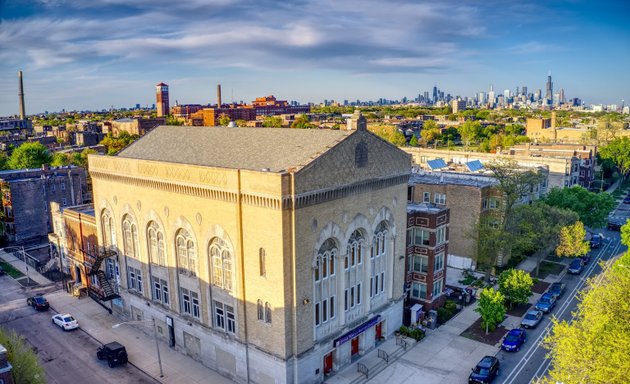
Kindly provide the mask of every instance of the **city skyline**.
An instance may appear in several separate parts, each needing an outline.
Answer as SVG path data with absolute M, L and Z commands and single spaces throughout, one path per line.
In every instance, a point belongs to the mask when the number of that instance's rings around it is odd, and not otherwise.
M 630 58 L 630 51 L 626 48 L 630 30 L 623 18 L 630 10 L 628 2 L 555 1 L 548 4 L 525 4 L 510 1 L 421 3 L 401 0 L 393 5 L 379 1 L 277 3 L 272 1 L 252 3 L 238 0 L 196 1 L 179 4 L 161 1 L 139 1 L 132 5 L 120 0 L 97 0 L 89 2 L 56 0 L 29 2 L 20 0 L 1 5 L 0 40 L 0 116 L 19 114 L 17 71 L 23 70 L 26 114 L 65 110 L 99 110 L 114 107 L 155 104 L 155 85 L 161 82 L 169 83 L 170 103 L 216 103 L 215 84 L 223 84 L 223 102 L 254 100 L 258 96 L 273 94 L 282 99 L 319 103 L 324 100 L 365 100 L 413 98 L 436 85 L 454 96 L 471 97 L 493 84 L 495 91 L 527 86 L 530 92 L 545 88 L 548 71 L 553 75 L 554 91 L 563 88 L 568 99 L 578 97 L 588 104 L 621 104 L 630 83 L 630 72 L 621 68 Z

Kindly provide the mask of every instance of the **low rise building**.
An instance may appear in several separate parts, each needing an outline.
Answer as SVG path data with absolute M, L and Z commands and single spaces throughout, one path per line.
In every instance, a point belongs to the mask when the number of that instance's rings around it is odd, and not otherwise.
M 113 120 L 111 123 L 111 132 L 114 136 L 118 136 L 123 131 L 128 133 L 132 135 L 137 135 L 141 136 L 145 134 L 154 128 L 159 125 L 164 125 L 166 121 L 165 118 L 122 118 L 124 119 Z

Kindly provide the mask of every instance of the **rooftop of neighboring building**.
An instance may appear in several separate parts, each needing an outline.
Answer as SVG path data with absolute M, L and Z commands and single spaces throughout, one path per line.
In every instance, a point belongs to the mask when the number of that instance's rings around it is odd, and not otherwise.
M 15 181 L 24 179 L 28 179 L 39 178 L 44 172 L 45 174 L 56 173 L 62 171 L 61 175 L 67 175 L 67 171 L 83 170 L 83 168 L 72 165 L 67 166 L 52 167 L 34 168 L 28 169 L 6 170 L 0 171 L 0 180 L 7 181 Z
M 408 185 L 422 184 L 443 185 L 449 184 L 456 185 L 471 186 L 480 188 L 489 187 L 497 184 L 496 179 L 492 176 L 480 174 L 470 173 L 439 172 L 416 171 L 410 175 Z
M 351 135 L 354 131 L 340 130 L 306 129 L 264 128 L 209 127 L 170 126 L 159 126 L 149 133 L 120 152 L 119 157 L 236 169 L 263 170 L 271 172 L 282 172 L 290 168 L 301 168 Z
M 435 204 L 429 203 L 407 203 L 407 213 L 423 213 L 436 214 L 448 210 L 447 206 L 440 206 Z
M 84 204 L 82 205 L 72 206 L 63 208 L 64 211 L 71 211 L 85 215 L 94 217 L 95 216 L 95 212 L 94 205 L 92 204 Z

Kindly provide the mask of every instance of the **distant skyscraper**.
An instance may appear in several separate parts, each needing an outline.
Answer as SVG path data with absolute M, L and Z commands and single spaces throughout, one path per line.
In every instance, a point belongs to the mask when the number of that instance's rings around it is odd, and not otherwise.
M 433 102 L 437 102 L 438 98 L 438 90 L 436 86 L 434 86 L 433 89 Z
M 488 102 L 493 105 L 494 105 L 495 101 L 496 101 L 495 97 L 495 93 L 493 89 L 493 85 L 491 83 L 490 88 L 488 94 Z
M 157 113 L 157 117 L 163 117 L 169 115 L 169 102 L 168 85 L 163 83 L 156 84 L 156 95 Z
M 559 102 L 560 104 L 564 104 L 566 102 L 565 97 L 564 89 L 562 87 L 559 92 Z
M 553 94 L 553 85 L 552 81 L 551 74 L 549 73 L 546 85 L 546 89 L 545 98 L 548 100 L 552 100 Z
M 525 96 L 527 96 L 527 92 L 528 90 L 527 86 L 523 86 L 521 90 L 521 94 Z
M 541 89 L 537 89 L 534 95 L 534 99 L 535 101 L 539 101 L 541 98 Z

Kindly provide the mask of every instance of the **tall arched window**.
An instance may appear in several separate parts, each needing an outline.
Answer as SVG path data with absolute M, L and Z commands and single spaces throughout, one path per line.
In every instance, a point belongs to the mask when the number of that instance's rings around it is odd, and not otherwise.
M 387 237 L 388 231 L 386 222 L 384 221 L 380 223 L 375 231 L 370 257 L 371 268 L 370 285 L 370 297 L 372 298 L 384 293 L 385 282 L 384 281 L 385 277 L 387 245 Z
M 197 274 L 197 259 L 195 245 L 192 236 L 184 229 L 180 229 L 177 234 L 176 238 L 176 242 L 179 273 L 195 277 Z
M 124 246 L 124 250 L 126 255 L 134 258 L 138 258 L 138 238 L 137 227 L 135 223 L 130 215 L 125 215 L 123 222 Z
M 115 247 L 116 243 L 115 229 L 113 219 L 111 213 L 107 209 L 103 209 L 101 219 L 103 234 L 103 246 L 106 247 L 111 248 Z
M 258 298 L 257 305 L 257 319 L 261 321 L 265 320 L 264 319 L 264 316 L 263 301 L 259 299 Z
M 233 271 L 233 266 L 232 255 L 226 242 L 219 238 L 213 238 L 210 242 L 208 254 L 211 259 L 212 271 L 211 275 L 212 277 L 212 284 L 228 291 L 232 291 Z
M 344 260 L 344 274 L 345 280 L 344 303 L 344 310 L 349 311 L 361 305 L 362 297 L 363 258 L 365 243 L 364 238 L 360 230 L 355 230 L 348 241 L 347 251 Z
M 163 266 L 167 266 L 165 250 L 164 237 L 163 233 L 158 225 L 154 220 L 148 224 L 147 234 L 149 245 L 149 251 L 150 261 L 155 264 Z
M 265 277 L 266 275 L 266 253 L 264 249 L 265 248 L 260 248 L 259 251 L 259 270 L 260 276 Z
M 314 316 L 315 326 L 325 323 L 333 319 L 336 315 L 336 257 L 338 253 L 337 246 L 333 239 L 327 239 L 320 248 L 316 256 L 313 279 L 314 279 Z

